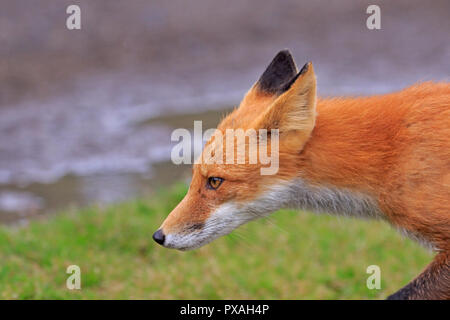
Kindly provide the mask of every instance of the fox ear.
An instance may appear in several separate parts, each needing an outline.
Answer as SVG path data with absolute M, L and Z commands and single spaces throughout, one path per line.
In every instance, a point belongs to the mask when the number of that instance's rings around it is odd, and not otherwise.
M 253 126 L 256 129 L 266 129 L 270 132 L 271 129 L 278 129 L 281 136 L 292 131 L 302 132 L 302 136 L 308 137 L 313 129 L 315 124 L 316 92 L 316 79 L 312 63 L 309 62 L 288 82 L 280 88 L 285 91 L 271 104 L 267 110 L 256 119 Z
M 255 88 L 262 92 L 270 94 L 278 94 L 282 93 L 285 85 L 287 83 L 298 73 L 298 70 L 295 63 L 289 50 L 282 50 L 276 55 L 259 79 L 256 84 Z

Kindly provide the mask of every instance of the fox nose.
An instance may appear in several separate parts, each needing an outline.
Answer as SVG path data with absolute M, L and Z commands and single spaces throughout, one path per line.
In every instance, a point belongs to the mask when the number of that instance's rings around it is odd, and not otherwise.
M 155 240 L 158 244 L 163 245 L 163 244 L 165 240 L 165 236 L 162 230 L 160 229 L 158 229 L 153 235 L 154 242 Z

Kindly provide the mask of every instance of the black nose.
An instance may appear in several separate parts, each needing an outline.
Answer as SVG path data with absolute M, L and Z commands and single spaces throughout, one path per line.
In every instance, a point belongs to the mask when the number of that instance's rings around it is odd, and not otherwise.
M 160 229 L 158 230 L 153 234 L 153 238 L 158 244 L 163 245 L 163 244 L 165 240 L 165 236 L 162 230 Z

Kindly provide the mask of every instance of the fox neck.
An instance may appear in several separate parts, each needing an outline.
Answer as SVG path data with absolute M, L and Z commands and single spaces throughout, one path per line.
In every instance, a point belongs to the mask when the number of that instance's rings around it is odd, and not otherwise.
M 311 136 L 301 153 L 298 159 L 301 177 L 313 184 L 324 186 L 331 186 L 339 189 L 352 190 L 367 194 L 378 195 L 385 183 L 386 173 L 394 166 L 399 148 L 396 138 L 401 122 L 395 119 L 401 117 L 401 108 L 395 108 L 396 112 L 389 113 L 391 108 L 386 108 L 380 96 L 370 98 L 342 99 L 322 100 L 318 102 L 316 124 Z
M 306 180 L 297 179 L 286 187 L 285 191 L 288 197 L 284 206 L 289 208 L 306 210 L 319 213 L 329 213 L 339 215 L 343 215 L 361 218 L 373 218 L 377 219 L 383 217 L 375 199 L 371 196 L 360 192 L 331 186 L 317 186 L 309 184 Z
M 379 218 L 384 217 L 378 205 L 378 199 L 383 187 L 386 172 L 394 162 L 394 137 L 397 129 L 395 125 L 386 125 L 386 115 L 380 117 L 386 110 L 382 105 L 380 98 L 373 98 L 341 99 L 318 100 L 316 125 L 309 140 L 296 160 L 297 164 L 298 176 L 283 187 L 288 199 L 284 206 L 315 211 L 349 215 L 358 217 Z M 365 110 L 365 116 L 361 117 L 361 110 Z M 391 118 L 399 115 L 392 115 Z

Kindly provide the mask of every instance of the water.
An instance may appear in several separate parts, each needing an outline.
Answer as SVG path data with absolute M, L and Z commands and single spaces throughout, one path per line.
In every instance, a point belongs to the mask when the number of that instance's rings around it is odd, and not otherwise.
M 50 107 L 40 118 L 33 114 L 34 126 L 20 125 L 21 130 L 9 132 L 9 137 L 17 143 L 12 145 L 5 139 L 0 146 L 2 152 L 2 173 L 0 188 L 0 221 L 4 223 L 20 222 L 47 212 L 52 212 L 74 206 L 79 207 L 95 203 L 103 205 L 148 195 L 156 189 L 168 186 L 178 181 L 189 181 L 190 165 L 174 166 L 170 160 L 171 147 L 176 143 L 170 140 L 171 131 L 182 126 L 193 130 L 193 121 L 201 119 L 205 128 L 215 127 L 221 116 L 227 109 L 221 111 L 213 110 L 198 113 L 152 116 L 143 116 L 147 113 L 152 114 L 152 107 L 140 108 L 141 115 L 137 118 L 120 116 L 120 110 L 116 110 L 117 114 L 113 114 L 110 109 L 105 108 L 103 115 L 98 108 L 85 110 L 80 103 L 78 108 L 79 114 L 75 116 L 76 121 L 61 108 L 53 111 Z M 30 120 L 24 115 L 16 120 L 25 122 Z M 21 161 L 13 161 L 13 155 Z

